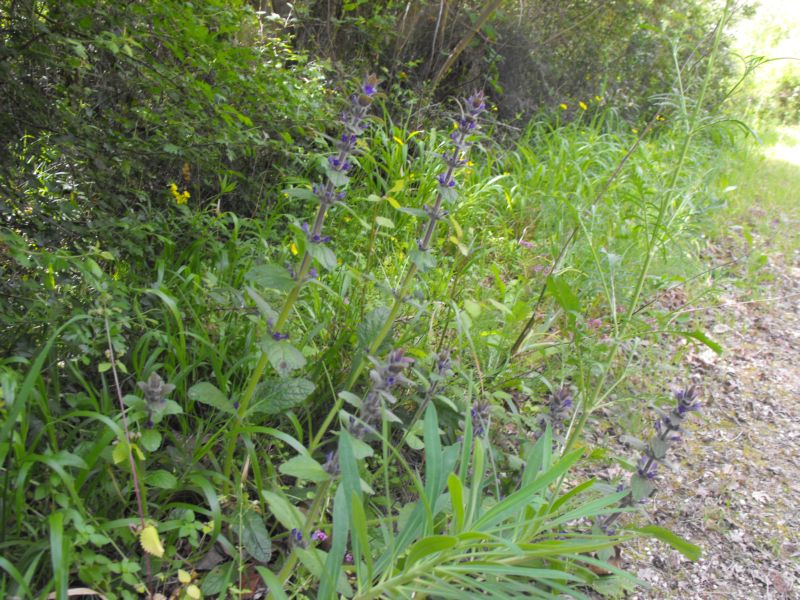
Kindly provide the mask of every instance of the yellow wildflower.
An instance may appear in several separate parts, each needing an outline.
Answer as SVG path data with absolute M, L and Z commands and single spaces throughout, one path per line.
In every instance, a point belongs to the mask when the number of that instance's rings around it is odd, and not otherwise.
M 566 110 L 568 109 L 568 105 L 564 103 L 559 104 L 559 106 L 562 110 Z
M 186 204 L 190 196 L 190 192 L 187 190 L 180 192 L 178 190 L 177 184 L 171 183 L 169 187 L 170 192 L 177 204 L 181 205 Z
M 602 98 L 599 96 L 597 95 L 594 97 L 595 101 L 600 102 L 602 101 Z
M 581 109 L 585 111 L 588 107 L 587 106 L 583 101 L 579 101 L 579 103 L 578 103 Z
M 295 243 L 293 241 L 290 246 L 290 251 L 293 255 L 297 255 L 298 253 L 298 249 Z
M 631 129 L 631 130 L 634 134 L 638 134 L 639 133 L 638 129 L 634 128 Z

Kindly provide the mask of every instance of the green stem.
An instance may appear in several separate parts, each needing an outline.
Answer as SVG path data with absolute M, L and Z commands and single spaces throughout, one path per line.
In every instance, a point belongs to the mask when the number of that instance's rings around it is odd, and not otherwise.
M 709 56 L 707 69 L 696 104 L 689 118 L 687 130 L 676 165 L 666 189 L 671 191 L 663 195 L 648 244 L 648 250 L 629 304 L 625 320 L 608 353 L 601 377 L 593 392 L 590 403 L 582 402 L 580 418 L 569 437 L 562 451 L 565 455 L 572 449 L 584 427 L 610 374 L 612 365 L 621 344 L 620 340 L 624 337 L 631 323 L 657 248 L 657 238 L 660 234 L 661 227 L 671 195 L 686 160 L 705 96 L 707 92 L 724 25 L 728 18 L 732 0 L 727 0 L 723 14 L 718 22 L 713 45 Z

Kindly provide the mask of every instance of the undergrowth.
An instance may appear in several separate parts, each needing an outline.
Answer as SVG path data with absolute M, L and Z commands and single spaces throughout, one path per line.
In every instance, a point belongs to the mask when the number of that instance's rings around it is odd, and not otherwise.
M 664 293 L 687 282 L 700 268 L 696 218 L 710 210 L 719 186 L 714 133 L 736 127 L 702 111 L 707 79 L 692 87 L 698 95 L 666 94 L 635 131 L 610 108 L 596 105 L 568 123 L 532 122 L 512 144 L 501 137 L 483 111 L 490 107 L 480 91 L 453 105 L 453 119 L 432 125 L 393 121 L 384 110 L 379 80 L 369 76 L 347 102 L 342 120 L 308 173 L 286 178 L 262 215 L 242 216 L 219 202 L 232 184 L 221 180 L 219 196 L 200 203 L 174 186 L 145 224 L 162 251 L 147 266 L 123 264 L 112 246 L 87 245 L 85 252 L 37 248 L 21 229 L 2 232 L 10 262 L 36 285 L 26 300 L 39 330 L 26 331 L 24 319 L 9 323 L 0 375 L 4 417 L 0 438 L 3 486 L 0 543 L 3 597 L 66 598 L 71 589 L 95 590 L 107 597 L 245 597 L 265 584 L 273 598 L 408 598 L 415 594 L 437 597 L 587 597 L 591 590 L 624 590 L 641 583 L 609 562 L 615 548 L 634 536 L 654 536 L 695 559 L 700 549 L 635 515 L 665 448 L 646 448 L 644 468 L 589 444 L 583 432 L 622 405 L 639 415 L 651 403 L 668 416 L 673 405 L 668 378 L 637 371 L 649 339 L 674 336 L 719 349 L 692 318 L 659 303 Z M 577 477 L 613 462 L 631 472 L 630 482 Z M 682 65 L 676 65 L 677 90 L 687 89 Z

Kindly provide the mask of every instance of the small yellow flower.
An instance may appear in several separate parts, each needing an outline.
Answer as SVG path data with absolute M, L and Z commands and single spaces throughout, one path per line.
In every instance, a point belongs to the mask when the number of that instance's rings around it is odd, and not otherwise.
M 631 130 L 634 134 L 638 134 L 639 133 L 638 129 L 634 128 L 631 129 Z
M 566 110 L 568 109 L 568 105 L 564 103 L 562 103 L 558 105 L 561 110 Z
M 290 249 L 290 251 L 293 255 L 297 255 L 298 253 L 298 249 L 295 243 L 293 242 L 292 242 L 289 249 Z
M 188 190 L 184 190 L 183 192 L 179 192 L 176 184 L 172 182 L 169 186 L 169 190 L 175 201 L 179 205 L 186 204 L 189 198 L 190 198 L 190 194 Z
M 596 102 L 601 102 L 602 100 L 603 99 L 599 96 L 597 94 L 594 98 Z
M 583 101 L 579 101 L 579 106 L 582 110 L 586 111 L 588 107 L 587 106 Z

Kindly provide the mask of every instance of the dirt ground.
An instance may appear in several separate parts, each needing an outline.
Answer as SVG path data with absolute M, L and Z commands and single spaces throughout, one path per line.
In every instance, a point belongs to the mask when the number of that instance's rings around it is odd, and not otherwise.
M 694 563 L 663 545 L 649 541 L 624 549 L 622 566 L 653 586 L 650 590 L 640 590 L 629 597 L 639 599 L 750 599 L 769 600 L 800 599 L 800 252 L 785 257 L 769 251 L 769 240 L 760 240 L 768 259 L 758 276 L 767 280 L 763 285 L 737 285 L 737 278 L 745 277 L 744 266 L 736 267 L 718 299 L 720 306 L 701 312 L 707 328 L 726 350 L 720 357 L 709 349 L 695 351 L 688 358 L 692 379 L 701 389 L 702 412 L 687 429 L 692 432 L 672 457 L 681 464 L 680 472 L 660 475 L 659 491 L 648 511 L 654 522 L 702 546 L 704 556 Z M 733 239 L 710 247 L 713 265 L 729 261 Z

